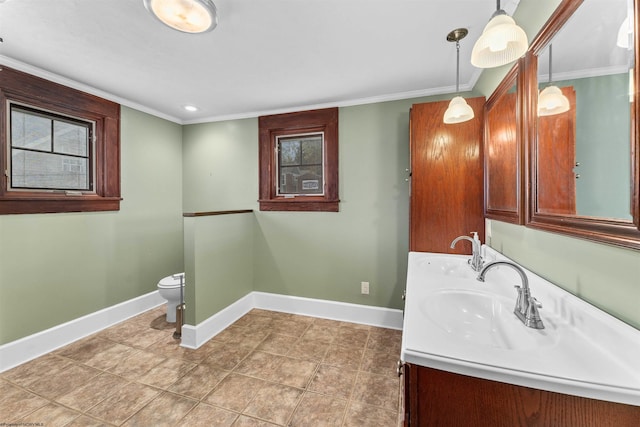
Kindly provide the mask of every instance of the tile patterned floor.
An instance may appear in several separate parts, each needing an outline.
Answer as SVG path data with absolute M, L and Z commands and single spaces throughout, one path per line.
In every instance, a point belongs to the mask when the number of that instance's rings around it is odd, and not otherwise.
M 351 426 L 382 427 L 398 425 L 400 384 L 394 369 L 400 353 L 401 332 L 349 323 L 254 309 L 197 350 L 182 349 L 173 338 L 174 325 L 164 322 L 164 307 L 152 310 L 32 361 L 0 374 L 0 425 L 12 423 L 51 426 L 212 426 L 255 427 L 294 426 L 312 427 Z

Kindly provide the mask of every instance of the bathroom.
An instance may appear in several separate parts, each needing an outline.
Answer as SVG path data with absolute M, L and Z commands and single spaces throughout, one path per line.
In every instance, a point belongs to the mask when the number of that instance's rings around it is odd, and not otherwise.
M 19 215 L 0 215 L 0 346 L 154 291 L 159 278 L 188 269 L 189 248 L 185 246 L 185 212 L 251 209 L 252 213 L 217 217 L 206 245 L 208 253 L 216 255 L 208 281 L 215 283 L 212 295 L 195 300 L 196 307 L 186 307 L 186 325 L 197 325 L 248 293 L 254 291 L 402 310 L 407 260 L 409 225 L 409 187 L 405 181 L 409 158 L 409 109 L 411 104 L 451 98 L 443 95 L 341 107 L 339 111 L 340 167 L 340 213 L 261 212 L 258 208 L 258 118 L 181 125 L 126 106 L 121 109 L 121 182 L 123 199 L 120 212 Z M 640 252 L 609 246 L 491 220 L 491 246 L 636 328 L 640 328 Z M 539 28 L 558 2 L 546 1 L 542 7 L 532 0 L 521 2 L 518 19 L 525 28 Z M 501 69 L 484 72 L 472 95 L 489 96 L 508 70 Z M 360 291 L 360 282 L 370 282 L 370 293 L 364 296 Z M 187 286 L 186 299 L 194 298 Z

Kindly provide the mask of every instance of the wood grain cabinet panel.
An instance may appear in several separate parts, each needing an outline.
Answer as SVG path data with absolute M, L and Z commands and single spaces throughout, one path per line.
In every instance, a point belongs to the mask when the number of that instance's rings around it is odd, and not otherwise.
M 443 124 L 443 116 L 448 106 L 448 101 L 414 104 L 411 111 L 410 137 L 411 167 L 410 250 L 415 251 L 450 253 L 470 253 L 470 245 L 460 244 L 450 250 L 450 243 L 454 238 L 476 231 L 484 242 L 482 140 L 484 97 L 467 99 L 475 114 L 475 118 L 466 122 L 455 124 Z
M 488 427 L 515 427 L 520 426 L 537 427 L 636 427 L 640 425 L 640 407 L 562 394 L 472 377 L 405 363 L 404 427 L 426 426 L 455 427 L 461 426 Z

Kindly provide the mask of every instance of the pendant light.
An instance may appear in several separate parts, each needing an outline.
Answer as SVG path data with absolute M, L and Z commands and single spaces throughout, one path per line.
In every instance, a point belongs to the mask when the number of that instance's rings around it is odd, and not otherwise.
M 497 0 L 497 9 L 488 23 L 485 27 L 481 36 L 476 42 L 472 51 L 471 62 L 475 67 L 482 68 L 492 68 L 507 64 L 514 61 L 523 55 L 528 50 L 528 39 L 526 34 L 523 29 L 516 24 L 513 18 L 500 8 L 500 0 Z
M 552 45 L 549 45 L 549 85 L 540 92 L 538 98 L 538 116 L 548 116 L 563 113 L 569 110 L 570 106 L 569 101 L 558 86 L 552 85 Z
M 443 120 L 445 124 L 452 124 L 464 122 L 474 118 L 474 110 L 466 103 L 465 99 L 459 96 L 455 96 L 450 102 L 449 106 L 445 112 Z M 456 94 L 459 90 L 459 52 L 460 48 L 459 41 L 465 37 L 468 33 L 467 28 L 459 28 L 450 32 L 447 36 L 447 41 L 452 42 L 456 42 L 457 57 L 456 62 Z
M 213 30 L 217 26 L 218 20 L 217 11 L 214 3 L 210 0 L 143 0 L 144 5 L 149 12 L 160 21 L 166 25 L 176 30 L 187 33 L 201 33 Z

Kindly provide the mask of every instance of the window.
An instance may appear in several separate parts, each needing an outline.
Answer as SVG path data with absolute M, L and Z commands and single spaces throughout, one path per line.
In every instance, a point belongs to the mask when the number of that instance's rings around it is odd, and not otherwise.
M 318 110 L 259 117 L 260 136 L 260 209 L 280 211 L 326 211 L 337 212 L 339 203 L 338 194 L 338 108 Z
M 279 136 L 276 143 L 277 153 L 279 183 L 277 192 L 278 196 L 324 195 L 323 147 L 324 139 L 324 133 L 317 134 L 306 134 L 290 136 Z
M 120 106 L 112 102 L 8 68 L 1 68 L 0 73 L 0 109 L 5 120 L 0 122 L 0 160 L 3 171 L 0 188 L 0 214 L 93 211 L 119 210 L 120 199 L 120 147 L 119 134 Z
M 52 114 L 10 103 L 10 125 L 9 129 L 10 151 L 8 170 L 9 191 L 22 190 L 39 190 L 43 189 L 81 191 L 93 192 L 92 169 L 92 150 L 93 123 Z

